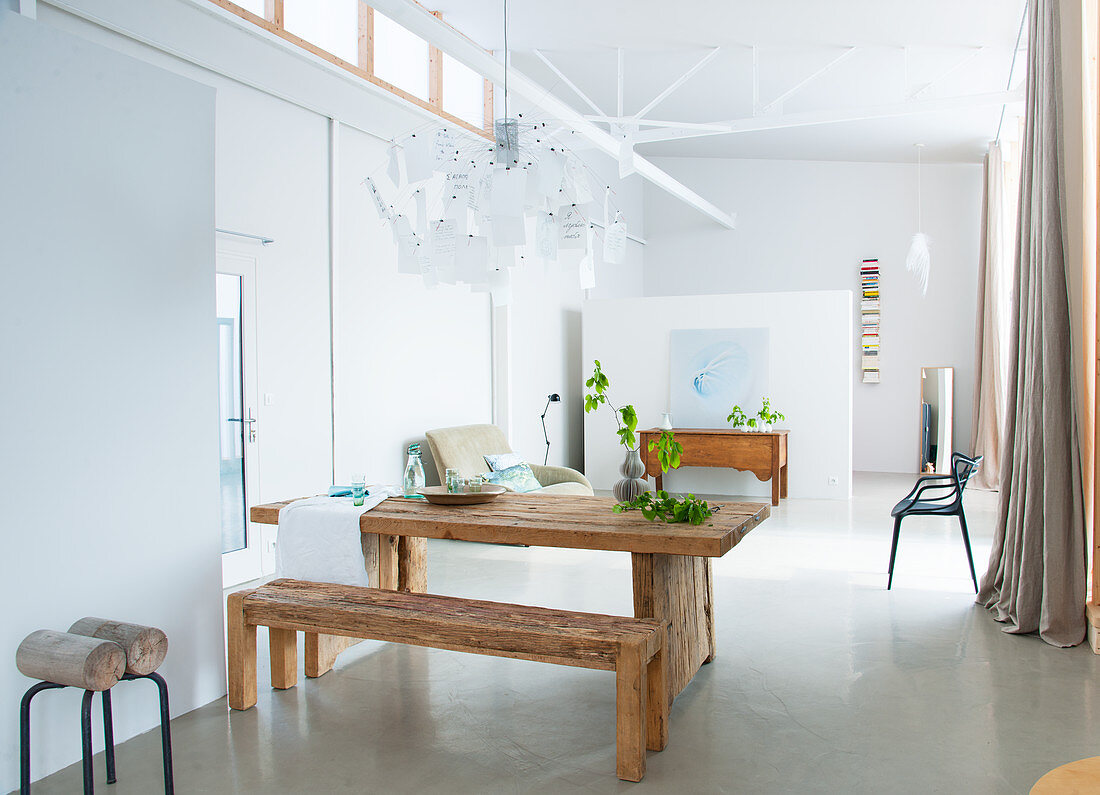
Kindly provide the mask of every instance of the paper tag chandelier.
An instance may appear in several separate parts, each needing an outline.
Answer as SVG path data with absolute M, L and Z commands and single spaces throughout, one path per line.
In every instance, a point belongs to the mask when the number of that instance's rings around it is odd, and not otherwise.
M 596 242 L 601 242 L 601 262 L 615 264 L 624 262 L 627 232 L 625 220 L 612 203 L 613 192 L 561 141 L 573 133 L 546 123 L 506 118 L 495 121 L 495 143 L 439 126 L 419 130 L 391 144 L 386 162 L 364 181 L 380 218 L 391 227 L 397 249 L 398 272 L 421 276 L 426 287 L 463 283 L 478 291 L 490 291 L 496 304 L 506 304 L 510 296 L 510 270 L 536 260 L 577 264 L 581 289 L 595 287 Z M 602 200 L 605 223 L 597 224 L 589 215 Z

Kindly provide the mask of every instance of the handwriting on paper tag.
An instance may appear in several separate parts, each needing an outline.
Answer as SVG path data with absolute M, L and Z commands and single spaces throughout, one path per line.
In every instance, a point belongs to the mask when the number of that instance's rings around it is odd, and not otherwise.
M 585 234 L 587 223 L 575 208 L 571 208 L 559 218 L 558 248 L 569 250 L 583 249 L 585 245 Z

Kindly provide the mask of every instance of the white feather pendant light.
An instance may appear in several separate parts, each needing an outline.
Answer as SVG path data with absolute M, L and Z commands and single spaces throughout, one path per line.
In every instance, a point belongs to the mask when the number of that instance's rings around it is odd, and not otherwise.
M 930 272 L 930 238 L 921 231 L 921 158 L 920 154 L 923 144 L 917 144 L 917 186 L 918 232 L 913 235 L 908 253 L 906 257 L 906 269 L 912 273 L 920 285 L 922 294 L 926 296 Z

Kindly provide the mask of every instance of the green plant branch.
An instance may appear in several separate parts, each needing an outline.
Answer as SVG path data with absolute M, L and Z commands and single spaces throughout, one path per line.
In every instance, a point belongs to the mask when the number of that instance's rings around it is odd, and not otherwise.
M 666 491 L 659 491 L 654 494 L 650 492 L 644 492 L 635 499 L 616 504 L 613 509 L 618 514 L 638 509 L 648 521 L 660 521 L 668 523 L 687 523 L 698 525 L 703 523 L 719 510 L 720 506 L 711 507 L 706 501 L 696 498 L 693 494 L 683 495 L 671 495 Z

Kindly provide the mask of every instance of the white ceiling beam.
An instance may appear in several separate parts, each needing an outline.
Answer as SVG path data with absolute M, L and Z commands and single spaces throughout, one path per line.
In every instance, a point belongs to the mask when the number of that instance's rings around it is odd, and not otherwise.
M 725 130 L 713 131 L 685 128 L 687 127 L 639 132 L 635 139 L 636 144 L 779 129 L 879 119 L 1022 102 L 1025 94 L 1020 90 L 922 100 L 912 100 L 907 102 L 858 108 L 817 111 L 740 119 L 716 123 L 727 126 Z
M 637 119 L 643 117 L 655 107 L 679 88 L 719 54 L 721 47 L 717 47 L 712 50 L 686 72 L 677 79 L 633 116 Z
M 850 47 L 825 65 L 808 76 L 793 86 L 762 108 L 760 113 L 767 114 L 806 86 L 822 76 L 854 54 L 860 48 Z
M 413 0 L 372 0 L 371 5 L 398 23 L 485 78 L 500 86 L 504 80 L 503 64 L 475 43 Z M 618 161 L 622 142 L 584 118 L 582 113 L 535 81 L 514 69 L 508 69 L 509 90 L 537 105 L 543 112 L 561 121 L 601 151 Z M 702 197 L 640 155 L 634 154 L 633 165 L 639 175 L 729 229 L 735 228 L 735 217 Z
M 583 117 L 590 121 L 611 124 L 621 126 L 648 127 L 658 127 L 728 131 L 730 125 L 721 123 L 697 123 L 666 120 L 642 119 L 631 116 L 622 117 L 587 114 Z
M 919 89 L 910 94 L 910 98 L 915 99 L 922 97 L 932 88 L 947 77 L 959 70 L 976 58 L 985 50 L 984 46 L 980 46 L 975 48 L 952 66 Z
M 568 78 L 539 50 L 535 49 L 533 52 L 556 76 L 597 114 L 603 114 L 604 112 L 574 83 Z

